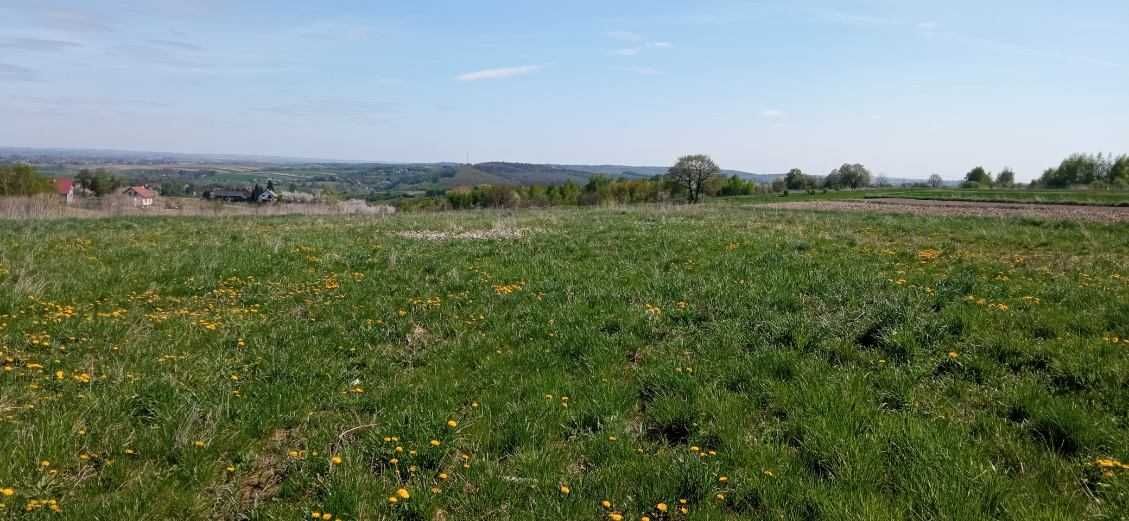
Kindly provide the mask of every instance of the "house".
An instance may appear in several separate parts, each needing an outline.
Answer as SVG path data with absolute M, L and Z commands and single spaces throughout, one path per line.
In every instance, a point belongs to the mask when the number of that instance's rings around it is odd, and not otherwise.
M 267 189 L 260 193 L 257 199 L 257 202 L 262 203 L 269 203 L 277 201 L 277 194 L 272 190 Z
M 64 199 L 65 204 L 71 204 L 75 198 L 75 184 L 73 179 L 67 178 L 55 178 L 55 185 L 56 193 Z
M 145 208 L 152 206 L 153 203 L 156 197 L 156 192 L 144 186 L 132 186 L 125 189 L 122 194 L 130 198 L 134 206 Z

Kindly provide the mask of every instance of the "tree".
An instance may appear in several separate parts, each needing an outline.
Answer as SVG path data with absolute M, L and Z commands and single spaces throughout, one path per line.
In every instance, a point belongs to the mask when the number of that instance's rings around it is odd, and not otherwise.
M 119 188 L 124 184 L 122 180 L 114 176 L 104 169 L 98 169 L 93 172 L 87 169 L 82 169 L 76 177 L 76 180 L 81 187 L 92 192 L 99 197 L 110 194 Z
M 273 192 L 275 191 L 275 186 L 273 182 L 273 180 L 268 180 L 266 187 L 266 190 Z
M 842 188 L 862 188 L 871 185 L 871 173 L 862 164 L 845 164 L 829 173 L 824 182 L 824 187 L 837 189 Z
M 1062 161 L 1059 167 L 1047 170 L 1038 181 L 1039 185 L 1052 188 L 1065 188 L 1075 185 L 1088 185 L 1097 181 L 1104 181 L 1110 179 L 1109 175 L 1114 167 L 1107 158 L 1102 155 L 1075 154 Z
M 1009 188 L 1015 185 L 1015 176 L 1014 171 L 1007 167 L 1006 167 L 998 173 L 995 182 L 996 185 L 1002 187 Z
M 992 184 L 992 178 L 990 173 L 980 166 L 977 166 L 968 172 L 965 177 L 965 185 L 968 186 L 990 187 Z
M 938 174 L 934 173 L 929 177 L 928 181 L 928 185 L 933 188 L 940 188 L 944 186 L 944 181 L 942 177 Z
M 1110 166 L 1108 176 L 1110 185 L 1120 187 L 1124 187 L 1129 186 L 1129 155 L 1123 155 L 1118 157 Z
M 785 175 L 785 185 L 787 189 L 794 190 L 802 190 L 810 188 L 815 185 L 814 184 L 813 180 L 799 169 L 793 168 Z
M 667 176 L 674 184 L 684 187 L 689 203 L 697 203 L 701 198 L 707 181 L 712 177 L 720 173 L 720 168 L 711 158 L 705 155 L 688 155 L 680 158 L 676 164 L 668 170 Z
M 0 165 L 0 196 L 20 196 L 51 192 L 54 188 L 51 179 L 41 175 L 30 165 L 15 164 L 17 165 Z

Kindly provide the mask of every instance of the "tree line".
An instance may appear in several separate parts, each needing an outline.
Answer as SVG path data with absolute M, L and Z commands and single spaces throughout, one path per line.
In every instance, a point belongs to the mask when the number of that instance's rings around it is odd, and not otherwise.
M 20 196 L 33 195 L 41 193 L 49 193 L 54 191 L 54 182 L 51 178 L 41 175 L 32 166 L 21 164 L 4 165 L 0 163 L 0 196 Z

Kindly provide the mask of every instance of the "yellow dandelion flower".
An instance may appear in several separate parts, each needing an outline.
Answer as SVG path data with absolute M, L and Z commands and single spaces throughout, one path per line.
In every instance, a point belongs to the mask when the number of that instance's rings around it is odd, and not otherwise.
M 458 423 L 455 419 L 451 419 L 447 421 L 447 426 L 452 429 L 458 427 Z
M 611 509 L 612 505 L 610 501 L 605 499 L 600 502 L 601 506 L 606 509 Z
M 11 487 L 7 487 L 3 488 L 0 488 L 0 494 L 1 494 L 6 497 L 10 497 L 14 495 L 15 493 L 15 489 Z
M 656 509 L 660 512 L 665 513 L 667 512 L 669 507 L 666 503 L 662 502 L 661 502 L 656 505 Z
M 439 440 L 433 439 L 429 442 L 431 446 L 437 447 L 441 445 L 441 443 Z
M 405 500 L 410 499 L 411 496 L 409 491 L 405 488 L 401 488 L 396 491 L 396 495 L 400 498 Z
M 343 463 L 343 459 L 339 456 L 337 455 L 333 455 L 330 461 L 334 465 L 339 465 Z
M 562 494 L 566 495 L 570 494 L 571 490 L 569 486 L 564 484 L 563 484 L 559 486 L 559 489 Z

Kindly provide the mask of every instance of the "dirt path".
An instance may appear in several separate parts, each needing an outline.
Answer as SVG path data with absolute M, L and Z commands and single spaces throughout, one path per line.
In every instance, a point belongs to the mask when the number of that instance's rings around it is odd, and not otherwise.
M 760 206 L 769 208 L 792 210 L 847 211 L 935 216 L 1012 217 L 1023 217 L 1065 220 L 1082 220 L 1112 223 L 1119 222 L 1129 222 L 1129 207 L 1114 207 L 1071 205 L 973 202 L 969 201 L 948 201 L 885 198 L 847 201 L 810 201 L 790 203 L 773 203 Z

